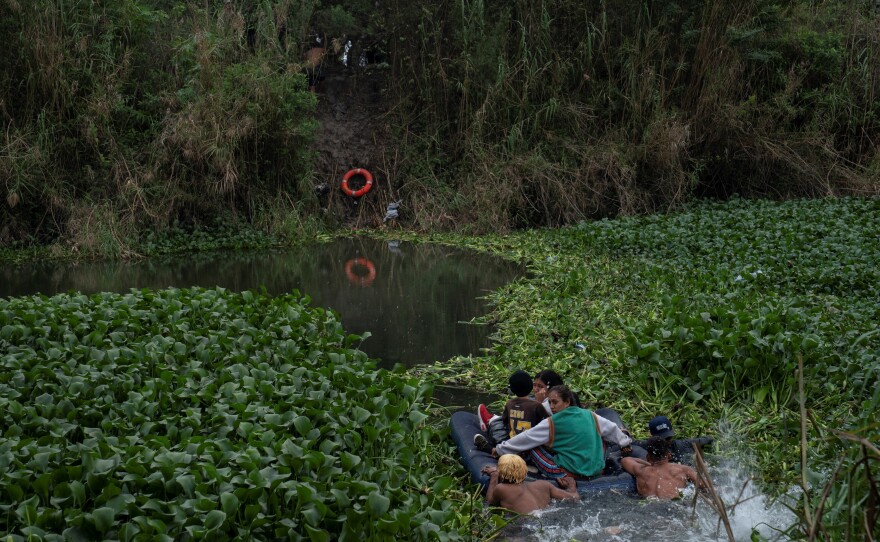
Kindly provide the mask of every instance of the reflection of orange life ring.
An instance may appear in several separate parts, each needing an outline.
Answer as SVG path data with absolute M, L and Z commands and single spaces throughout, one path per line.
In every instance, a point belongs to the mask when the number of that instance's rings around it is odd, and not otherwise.
M 359 168 L 351 169 L 344 175 L 341 186 L 342 191 L 347 195 L 356 198 L 365 195 L 371 188 L 373 184 L 373 178 L 369 171 Z M 348 185 L 348 181 L 355 175 L 362 175 L 366 181 L 363 187 L 355 191 L 351 190 Z
M 376 277 L 376 270 L 374 264 L 369 260 L 362 257 L 349 260 L 345 265 L 346 276 L 351 283 L 364 287 L 371 285 Z M 355 267 L 361 267 L 366 269 L 367 273 L 363 275 L 354 272 Z

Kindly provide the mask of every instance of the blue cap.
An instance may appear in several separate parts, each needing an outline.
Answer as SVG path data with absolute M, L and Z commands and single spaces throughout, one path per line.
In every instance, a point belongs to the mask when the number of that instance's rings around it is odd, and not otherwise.
M 672 425 L 668 418 L 665 416 L 657 416 L 650 421 L 648 425 L 649 430 L 652 436 L 659 436 L 665 438 L 671 437 L 675 435 Z

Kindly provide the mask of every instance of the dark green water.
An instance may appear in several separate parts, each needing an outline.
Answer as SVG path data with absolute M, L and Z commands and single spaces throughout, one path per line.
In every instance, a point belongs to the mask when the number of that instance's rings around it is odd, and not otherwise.
M 68 263 L 42 262 L 13 267 L 0 267 L 0 297 L 40 294 L 50 295 L 71 290 L 93 293 L 101 291 L 125 292 L 132 288 L 203 287 L 219 286 L 236 291 L 264 288 L 270 293 L 277 294 L 298 290 L 311 298 L 313 305 L 331 308 L 339 313 L 347 331 L 359 334 L 369 331 L 372 335 L 359 347 L 387 368 L 396 363 L 408 365 L 431 363 L 464 354 L 476 354 L 489 345 L 487 327 L 464 323 L 487 312 L 484 295 L 523 274 L 519 266 L 491 256 L 445 246 L 380 241 L 358 238 L 282 251 L 232 251 L 184 254 L 132 262 L 90 262 Z

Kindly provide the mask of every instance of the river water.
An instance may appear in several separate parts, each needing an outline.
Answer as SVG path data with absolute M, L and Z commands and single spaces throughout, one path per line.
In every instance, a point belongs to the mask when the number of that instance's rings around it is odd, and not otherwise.
M 488 311 L 485 295 L 524 274 L 520 266 L 493 256 L 446 246 L 355 238 L 285 250 L 198 252 L 133 261 L 76 262 L 72 263 L 40 262 L 0 267 L 0 297 L 40 294 L 50 295 L 71 290 L 92 293 L 101 291 L 126 292 L 131 289 L 202 286 L 207 287 L 219 286 L 235 291 L 264 288 L 271 294 L 281 294 L 297 290 L 311 298 L 312 305 L 330 308 L 339 313 L 346 332 L 360 334 L 368 331 L 372 334 L 358 347 L 384 366 L 426 364 L 460 355 L 477 354 L 489 345 L 490 327 L 467 323 Z
M 313 305 L 331 308 L 339 313 L 345 329 L 352 334 L 372 333 L 360 346 L 370 357 L 380 359 L 380 366 L 426 364 L 460 355 L 477 354 L 489 345 L 490 327 L 466 323 L 488 311 L 484 295 L 525 274 L 520 266 L 492 256 L 446 246 L 355 238 L 291 249 L 258 251 L 228 251 L 182 254 L 136 261 L 78 262 L 73 263 L 39 262 L 16 266 L 0 266 L 0 297 L 52 294 L 73 290 L 91 293 L 102 291 L 125 292 L 131 289 L 201 286 L 226 288 L 236 291 L 264 288 L 273 295 L 297 290 L 310 297 Z M 543 542 L 581 540 L 630 540 L 642 542 L 666 540 L 727 540 L 716 514 L 701 504 L 693 514 L 687 498 L 674 503 L 641 500 L 634 496 L 608 493 L 579 502 L 558 504 L 531 517 L 522 517 L 500 532 L 500 540 Z M 753 531 L 764 539 L 773 539 L 794 520 L 789 510 L 781 504 L 771 502 L 748 482 L 748 475 L 739 468 L 746 462 L 734 456 L 714 465 L 712 471 L 729 504 L 743 499 L 730 519 L 737 540 L 751 540 Z M 438 387 L 434 396 L 453 411 L 496 399 L 464 389 Z

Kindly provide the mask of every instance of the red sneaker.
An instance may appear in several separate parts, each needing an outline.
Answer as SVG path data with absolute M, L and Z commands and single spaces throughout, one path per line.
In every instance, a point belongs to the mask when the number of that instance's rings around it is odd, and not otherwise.
M 484 404 L 480 404 L 477 410 L 477 415 L 479 420 L 481 431 L 486 432 L 488 429 L 488 424 L 493 416 Z

